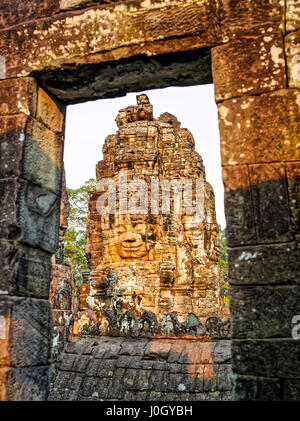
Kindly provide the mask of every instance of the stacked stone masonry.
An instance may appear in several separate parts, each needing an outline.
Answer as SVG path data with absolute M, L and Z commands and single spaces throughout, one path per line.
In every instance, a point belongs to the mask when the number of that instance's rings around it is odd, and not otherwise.
M 51 256 L 58 247 L 60 189 L 59 182 L 62 165 L 63 105 L 97 98 L 114 97 L 130 92 L 169 86 L 189 86 L 213 81 L 218 105 L 229 252 L 229 275 L 231 287 L 233 398 L 251 400 L 273 399 L 300 400 L 300 375 L 297 371 L 300 341 L 291 337 L 293 326 L 290 316 L 299 314 L 299 160 L 299 55 L 300 9 L 298 0 L 223 0 L 174 0 L 95 2 L 56 0 L 2 0 L 0 7 L 0 133 L 1 148 L 0 161 L 0 242 L 1 267 L 0 396 L 1 400 L 42 399 L 47 398 L 50 346 L 51 326 L 48 298 L 51 275 Z
M 48 299 L 52 265 L 52 255 L 57 250 L 58 238 L 64 119 L 64 106 L 58 104 L 42 89 L 37 84 L 33 78 L 5 79 L 0 82 L 1 92 L 0 123 L 1 153 L 0 164 L 1 206 L 1 218 L 0 222 L 1 244 L 0 253 L 1 257 L 0 302 L 1 331 L 0 340 L 1 355 L 0 370 L 0 395 L 2 400 L 45 400 L 49 391 L 49 363 L 51 355 L 52 337 L 52 311 Z
M 59 369 L 49 400 L 63 401 L 136 400 L 140 401 L 209 400 L 231 400 L 231 387 L 230 340 L 212 340 L 205 336 L 202 340 L 158 339 L 146 339 L 99 337 L 82 337 L 74 342 L 70 342 L 61 358 Z

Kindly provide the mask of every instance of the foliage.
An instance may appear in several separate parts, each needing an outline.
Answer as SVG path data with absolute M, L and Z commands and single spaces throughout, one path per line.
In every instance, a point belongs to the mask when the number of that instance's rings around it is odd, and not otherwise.
M 85 272 L 89 270 L 87 261 L 85 257 L 86 233 L 86 227 L 88 208 L 88 192 L 96 189 L 96 180 L 92 178 L 84 183 L 84 185 L 76 189 L 67 188 L 68 196 L 70 204 L 69 205 L 68 228 L 64 237 L 65 251 L 65 262 L 71 265 L 76 283 L 78 284 L 82 282 L 82 272 Z
M 227 251 L 226 234 L 226 230 L 224 229 L 219 225 L 219 232 L 221 245 L 220 250 L 220 254 L 218 262 L 218 265 L 222 267 L 223 273 L 224 298 L 226 306 L 229 306 L 229 287 L 228 266 L 228 258 Z

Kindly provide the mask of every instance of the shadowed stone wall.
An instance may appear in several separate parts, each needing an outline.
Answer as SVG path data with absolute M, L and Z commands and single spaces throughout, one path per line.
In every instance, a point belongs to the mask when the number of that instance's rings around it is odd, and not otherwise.
M 298 360 L 300 341 L 292 338 L 292 316 L 299 313 L 299 101 L 300 9 L 296 0 L 229 0 L 119 1 L 113 3 L 48 0 L 25 0 L 21 2 L 2 0 L 0 7 L 0 148 L 0 202 L 1 210 L 0 229 L 1 289 L 0 304 L 0 400 L 46 399 L 48 392 L 50 341 L 52 328 L 50 304 L 47 300 L 51 275 L 51 254 L 55 253 L 58 245 L 60 188 L 62 162 L 64 105 L 94 98 L 114 97 L 128 92 L 174 85 L 184 86 L 213 81 L 218 105 L 229 254 L 229 275 L 231 286 L 233 399 L 283 399 L 300 399 L 300 376 Z

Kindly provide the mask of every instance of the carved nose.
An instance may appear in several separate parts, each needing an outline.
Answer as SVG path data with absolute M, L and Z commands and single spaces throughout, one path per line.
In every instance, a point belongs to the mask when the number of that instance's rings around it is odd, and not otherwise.
M 132 232 L 128 232 L 126 235 L 125 240 L 123 241 L 130 243 L 132 243 L 136 241 L 136 239 Z

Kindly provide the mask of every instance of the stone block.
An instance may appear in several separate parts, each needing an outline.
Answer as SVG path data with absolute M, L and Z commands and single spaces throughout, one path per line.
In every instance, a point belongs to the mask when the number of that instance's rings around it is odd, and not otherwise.
M 80 11 L 70 11 L 48 19 L 33 20 L 17 30 L 13 28 L 8 29 L 1 38 L 0 47 L 2 54 L 6 59 L 7 77 L 25 76 L 36 70 L 40 70 L 42 62 L 44 68 L 50 66 L 58 66 L 63 63 L 77 63 L 87 61 L 85 56 L 90 56 L 89 61 L 99 63 L 99 57 L 95 60 L 91 56 L 97 53 L 114 49 L 120 47 L 120 40 L 125 40 L 126 45 L 131 47 L 126 53 L 126 56 L 131 55 L 132 45 L 172 38 L 193 36 L 193 47 L 197 41 L 198 48 L 212 44 L 221 38 L 220 30 L 216 32 L 215 19 L 209 19 L 210 6 L 196 1 L 191 4 L 185 4 L 180 1 L 170 9 L 169 3 L 162 4 L 160 1 L 152 6 L 146 3 L 134 7 L 116 3 L 104 12 L 102 5 L 91 10 L 87 9 Z M 167 52 L 174 52 L 175 43 L 168 48 Z M 16 48 L 22 48 L 22 56 L 16 53 Z M 49 32 L 55 43 L 49 43 Z M 87 37 L 89 38 L 88 47 L 86 42 L 81 41 Z M 110 36 L 106 36 L 109 29 Z M 68 45 L 67 52 L 64 46 Z
M 146 348 L 145 352 L 145 356 L 159 358 L 163 358 L 168 359 L 169 355 L 169 352 L 171 348 L 171 343 L 165 340 L 154 340 L 149 342 Z
M 24 246 L 17 242 L 9 241 L 2 239 L 0 241 L 0 259 L 2 270 L 2 275 L 0 281 L 0 290 L 4 291 L 8 294 L 13 295 L 24 296 L 48 299 L 49 293 L 49 283 L 51 276 L 51 254 L 44 252 L 41 250 Z
M 72 377 L 71 380 L 71 382 L 69 384 L 70 389 L 72 389 L 78 391 L 80 388 L 83 380 L 83 376 L 75 373 Z
M 147 390 L 151 389 L 151 383 L 150 379 L 151 375 L 151 370 L 146 370 L 140 369 L 137 374 L 136 383 L 136 389 L 140 391 Z
M 54 133 L 48 129 L 42 124 L 24 114 L 0 117 L 0 146 L 1 150 L 0 159 L 0 178 L 21 176 L 27 180 L 32 182 L 57 194 L 60 194 L 61 185 L 62 167 L 63 141 L 62 136 Z
M 126 389 L 124 396 L 124 401 L 135 401 L 137 400 L 136 395 L 136 391 L 127 391 Z
M 123 379 L 124 388 L 127 390 L 135 390 L 137 389 L 136 384 L 136 379 L 138 374 L 138 370 L 134 369 L 127 369 Z
M 35 117 L 36 112 L 37 94 L 37 85 L 34 79 L 29 77 L 13 79 L 8 79 L 0 81 L 0 96 L 1 100 L 0 105 L 0 115 L 4 115 L 19 114 L 23 113 Z M 0 9 L 1 11 L 1 4 Z
M 148 345 L 148 340 L 144 339 L 132 340 L 128 338 L 122 343 L 122 346 L 119 352 L 120 355 L 129 355 L 139 356 L 137 355 L 143 356 L 147 343 Z
M 216 102 L 224 101 L 231 98 L 243 96 L 245 94 L 257 94 L 285 88 L 286 86 L 285 64 L 282 33 L 274 27 L 268 25 L 264 28 L 259 28 L 257 34 L 234 40 L 224 45 L 212 48 L 212 70 L 215 89 L 215 94 Z
M 252 197 L 256 223 L 257 239 L 259 243 L 276 242 L 284 242 L 292 239 L 290 220 L 290 213 L 287 188 L 287 183 L 284 165 L 275 163 L 274 164 L 256 165 L 250 165 L 249 169 L 250 175 Z
M 169 352 L 168 359 L 168 363 L 177 363 L 179 360 L 184 349 L 184 344 L 179 340 L 174 340 L 176 341 L 172 341 L 172 344 Z
M 232 372 L 244 375 L 257 376 L 280 378 L 300 378 L 299 352 L 300 348 L 300 340 L 291 339 L 268 339 L 232 340 Z
M 290 89 L 276 91 L 255 96 L 246 96 L 229 100 L 218 105 L 220 136 L 221 134 L 221 154 L 223 166 L 232 165 L 267 163 L 269 162 L 292 161 L 299 160 L 300 149 L 297 145 L 299 144 L 299 134 L 300 128 L 299 91 Z
M 284 337 L 291 337 L 291 333 L 294 326 L 292 322 L 293 316 L 299 313 L 300 289 L 300 285 L 292 286 L 230 286 L 232 329 L 232 335 L 234 339 L 243 338 L 261 338 Z
M 97 345 L 99 338 L 95 339 L 95 341 L 90 342 L 87 338 L 81 337 L 79 337 L 72 341 L 68 342 L 68 343 L 65 350 L 67 353 L 80 354 L 87 354 L 87 355 L 91 354 L 94 348 Z
M 223 175 L 225 208 L 226 220 L 227 221 L 226 236 L 227 244 L 230 246 L 245 244 L 252 244 L 256 242 L 256 238 L 254 212 L 252 202 L 249 171 L 247 165 L 237 166 L 233 166 L 228 166 L 223 168 Z
M 117 358 L 119 352 L 121 348 L 122 341 L 118 341 L 120 342 L 105 343 L 98 345 L 93 352 L 93 355 L 97 358 L 107 358 L 105 359 L 113 358 Z
M 210 392 L 215 392 L 217 389 L 217 383 L 218 369 L 218 365 L 210 364 L 205 364 L 203 375 L 203 391 Z
M 22 0 L 22 2 L 16 2 L 9 0 L 2 0 L 0 7 L 0 27 L 1 29 L 22 23 L 31 20 L 53 15 L 59 11 L 59 0 Z
M 201 352 L 201 346 L 202 344 L 199 345 L 192 342 L 191 343 L 189 342 L 185 343 L 181 342 L 181 352 L 178 361 L 179 364 L 184 364 L 195 363 L 199 362 L 199 360 Z
M 206 399 L 207 394 L 205 393 L 195 393 L 192 395 L 192 399 L 190 400 L 195 401 L 205 401 Z
M 76 372 L 80 373 L 84 373 L 88 368 L 91 361 L 92 361 L 92 357 L 87 355 L 79 355 L 81 356 L 77 356 L 73 364 L 72 369 L 73 370 Z
M 118 376 L 113 376 L 113 377 L 110 381 L 108 387 L 108 397 L 111 399 L 118 399 L 123 400 L 124 395 L 125 391 L 123 387 L 123 381 L 122 377 Z
M 52 275 L 49 299 L 52 304 L 53 309 L 60 311 L 65 311 L 66 322 L 72 312 L 72 302 L 75 286 L 74 288 L 73 278 L 72 274 L 71 267 L 66 265 L 52 265 Z
M 117 361 L 116 362 L 116 367 L 120 367 L 127 368 L 131 366 L 132 357 L 124 355 L 120 355 Z
M 300 387 L 300 379 L 285 379 L 283 383 L 283 400 L 286 401 L 298 401 L 299 403 Z
M 198 373 L 194 378 L 193 392 L 197 392 L 195 393 L 201 392 L 203 391 L 204 383 L 203 373 L 201 374 L 202 373 Z M 204 365 L 203 367 L 203 371 L 204 373 Z
M 197 383 L 195 385 L 195 377 L 187 374 L 170 374 L 169 377 L 169 388 L 171 384 L 174 391 L 175 392 L 182 394 L 182 395 L 189 392 L 194 392 L 195 387 Z
M 213 362 L 216 364 L 225 363 L 229 363 L 231 359 L 231 344 L 230 340 L 219 340 L 218 342 L 217 340 L 213 348 Z
M 29 248 L 24 246 L 20 247 L 20 257 L 15 281 L 16 291 L 16 295 L 20 295 L 48 299 L 49 293 L 49 282 L 51 275 L 51 254 L 35 248 Z
M 97 377 L 85 377 L 82 384 L 81 391 L 80 391 L 83 396 L 91 396 L 97 391 L 98 379 Z
M 146 370 L 150 370 L 153 369 L 154 365 L 154 361 L 150 360 L 145 360 L 143 361 L 142 362 L 142 369 Z
M 221 392 L 221 396 L 220 400 L 223 401 L 232 401 L 232 390 L 228 391 L 223 391 Z
M 62 371 L 58 371 L 57 375 L 55 379 L 55 388 L 65 389 L 69 388 L 73 378 L 74 378 L 74 373 L 70 372 Z
M 60 216 L 60 202 L 59 197 L 52 192 L 22 180 L 20 187 L 18 217 L 21 230 L 21 241 L 27 245 L 40 248 L 51 253 L 55 253 L 58 246 L 59 220 Z
M 18 221 L 17 212 L 17 205 L 19 184 L 16 179 L 6 179 L 4 180 L 0 180 L 0 206 L 1 210 L 0 221 L 0 237 L 8 239 L 17 239 L 20 235 L 20 225 Z
M 46 401 L 49 391 L 49 366 L 38 366 L 36 367 L 12 368 L 0 368 L 0 401 Z
M 149 401 L 153 401 L 160 402 L 162 400 L 161 397 L 161 393 L 156 391 L 150 391 L 150 393 L 148 399 Z
M 76 355 L 70 354 L 63 354 L 62 359 L 60 365 L 60 370 L 69 371 L 70 371 L 74 368 L 73 367 L 76 357 Z
M 286 169 L 288 186 L 289 202 L 290 210 L 291 214 L 292 230 L 298 233 L 300 232 L 300 172 L 300 162 L 296 162 L 294 163 L 290 163 L 286 164 Z
M 282 400 L 282 396 L 281 389 L 280 379 L 263 377 L 258 377 L 235 374 L 233 376 L 233 386 L 232 399 L 235 401 L 277 401 Z
M 166 391 L 168 388 L 168 371 L 164 370 L 153 370 L 151 374 L 150 380 L 151 384 L 151 388 L 157 391 Z
M 130 363 L 130 368 L 137 369 L 137 368 L 141 368 L 142 366 L 142 357 L 140 356 L 131 356 Z
M 47 93 L 41 88 L 38 88 L 38 95 L 37 112 L 36 119 L 42 123 L 50 130 L 55 133 L 63 134 L 64 128 L 65 111 L 65 106 L 59 103 L 55 100 Z
M 25 115 L 19 114 L 18 115 L 1 117 L 0 118 L 0 178 L 15 177 L 19 177 L 22 173 L 22 169 L 23 165 L 22 161 L 26 127 L 28 119 Z
M 221 399 L 222 393 L 219 391 L 215 391 L 211 392 L 207 392 L 205 400 L 208 401 L 220 401 Z
M 86 375 L 89 376 L 97 376 L 100 368 L 100 365 L 101 361 L 97 359 L 92 359 L 88 365 L 88 367 L 86 371 Z
M 289 32 L 294 31 L 300 28 L 300 6 L 298 0 L 287 0 L 286 3 L 286 31 Z
M 164 361 L 161 361 L 156 359 L 155 361 L 154 359 L 154 363 L 153 368 L 155 370 L 165 370 L 169 369 L 170 366 L 168 362 Z
M 200 342 L 199 347 L 199 351 L 198 358 L 193 361 L 196 363 L 206 364 L 210 365 L 214 363 L 213 358 L 213 354 L 214 346 L 215 346 L 213 342 Z
M 105 377 L 109 378 L 113 377 L 116 364 L 116 360 L 103 360 L 100 362 L 99 373 L 99 377 Z
M 63 139 L 61 135 L 58 135 L 49 130 L 42 124 L 31 119 L 27 121 L 26 136 L 24 147 L 24 160 L 23 175 L 25 179 L 51 191 L 56 194 L 60 194 L 61 184 L 63 153 Z
M 267 4 L 264 0 L 245 0 L 237 5 L 236 1 L 226 0 L 222 1 L 221 24 L 223 31 L 223 40 L 230 38 L 234 39 L 249 35 L 257 35 L 257 34 L 261 28 L 266 28 L 266 22 L 270 24 L 269 27 L 273 28 L 276 24 L 276 29 L 283 32 L 284 14 L 284 3 L 276 0 L 268 0 Z
M 26 298 L 14 298 L 2 296 L 0 300 L 0 310 L 2 323 L 1 356 L 1 365 L 9 365 L 13 367 L 21 367 L 37 365 L 47 365 L 50 357 L 51 336 L 52 330 L 52 317 L 50 303 L 45 300 L 41 300 Z
M 254 284 L 258 285 L 269 284 L 276 284 L 299 283 L 300 265 L 300 261 L 299 257 L 300 251 L 300 247 L 299 240 L 290 243 L 254 246 L 231 248 L 228 249 L 229 265 L 229 279 L 231 284 L 242 285 L 248 284 L 249 285 Z
M 105 400 L 108 396 L 108 386 L 110 382 L 110 378 L 104 378 L 102 377 L 98 379 L 98 383 L 97 390 L 99 398 L 97 399 L 97 400 L 101 399 Z
M 288 84 L 289 88 L 298 88 L 299 90 L 300 84 L 300 30 L 288 34 L 285 38 L 285 48 L 287 64 Z

